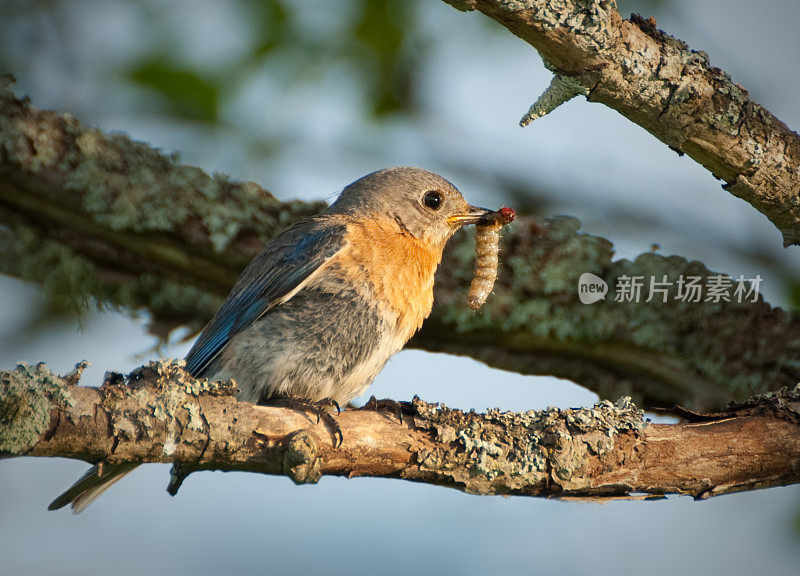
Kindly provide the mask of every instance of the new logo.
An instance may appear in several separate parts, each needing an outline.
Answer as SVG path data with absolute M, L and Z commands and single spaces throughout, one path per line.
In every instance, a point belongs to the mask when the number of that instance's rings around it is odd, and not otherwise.
M 580 301 L 584 304 L 591 304 L 604 299 L 608 291 L 608 285 L 603 279 L 591 273 L 583 273 L 580 277 L 578 283 L 578 293 Z

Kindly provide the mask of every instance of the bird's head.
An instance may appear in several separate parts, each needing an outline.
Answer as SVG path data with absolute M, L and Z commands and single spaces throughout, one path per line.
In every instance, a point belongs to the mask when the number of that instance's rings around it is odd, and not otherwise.
M 380 170 L 367 175 L 347 186 L 331 208 L 332 212 L 345 213 L 361 218 L 387 218 L 395 221 L 402 230 L 431 245 L 442 249 L 449 238 L 462 226 L 476 223 L 493 211 L 469 205 L 454 185 L 444 178 L 427 170 L 410 167 L 398 167 Z

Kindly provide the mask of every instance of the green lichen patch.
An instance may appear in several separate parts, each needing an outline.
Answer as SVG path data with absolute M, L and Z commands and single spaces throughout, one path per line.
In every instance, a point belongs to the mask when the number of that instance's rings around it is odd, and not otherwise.
M 160 391 L 170 389 L 175 389 L 181 393 L 197 398 L 203 396 L 235 396 L 238 392 L 235 382 L 231 380 L 220 382 L 194 378 L 185 369 L 185 361 L 180 359 L 164 359 L 151 362 L 132 371 L 126 378 L 129 385 L 133 387 L 148 386 L 153 387 Z
M 106 374 L 104 389 L 106 393 L 103 404 L 108 406 L 112 425 L 116 435 L 133 440 L 143 434 L 149 434 L 154 423 L 174 427 L 177 418 L 182 426 L 200 432 L 206 427 L 197 401 L 200 396 L 233 396 L 238 391 L 232 379 L 226 382 L 213 382 L 206 379 L 195 379 L 184 370 L 185 361 L 168 359 L 153 361 L 134 370 L 125 377 L 119 374 Z M 111 409 L 113 404 L 117 402 L 120 395 L 133 396 L 137 398 L 142 409 L 138 415 Z
M 613 29 L 611 18 L 616 11 L 615 3 L 604 0 L 588 0 L 553 2 L 509 0 L 500 2 L 499 9 L 509 13 L 524 11 L 529 13 L 527 19 L 533 27 L 546 31 L 557 29 L 563 29 L 576 37 L 576 41 L 587 49 L 598 52 L 605 48 L 611 39 L 611 33 Z
M 194 443 L 204 446 L 211 431 L 203 411 L 202 397 L 211 397 L 235 396 L 238 391 L 234 381 L 214 382 L 204 379 L 195 379 L 184 370 L 185 363 L 181 360 L 165 359 L 151 362 L 132 371 L 127 376 L 117 373 L 107 373 L 102 387 L 103 397 L 101 403 L 108 416 L 113 435 L 120 441 L 135 442 L 142 438 L 164 437 L 161 453 L 167 456 L 173 456 L 180 446 Z M 229 444 L 231 451 L 237 447 Z
M 730 402 L 722 413 L 735 413 L 743 410 L 747 411 L 751 409 L 755 409 L 760 410 L 766 407 L 781 409 L 785 409 L 796 414 L 800 419 L 800 382 L 794 386 L 787 386 L 778 390 L 756 395 L 743 402 Z
M 520 121 L 520 126 L 524 127 L 527 126 L 536 119 L 544 116 L 550 113 L 558 107 L 578 95 L 589 93 L 586 88 L 570 77 L 556 74 L 548 87 L 539 97 Z
M 39 231 L 20 222 L 10 222 L 0 228 L 0 270 L 7 274 L 38 283 L 56 309 L 80 315 L 93 308 L 122 310 L 134 317 L 146 309 L 150 315 L 150 330 L 164 340 L 175 327 L 185 324 L 197 329 L 202 326 L 202 319 L 210 318 L 221 303 L 222 297 L 190 284 L 177 282 L 155 274 L 146 273 L 135 275 L 109 274 L 87 257 L 58 242 L 42 238 Z
M 176 154 L 165 153 L 144 143 L 133 141 L 121 134 L 108 134 L 83 126 L 71 116 L 38 110 L 8 91 L 0 89 L 0 154 L 11 175 L 24 174 L 26 180 L 42 179 L 51 183 L 57 180 L 60 203 L 71 205 L 76 217 L 86 217 L 112 231 L 144 233 L 157 232 L 192 241 L 198 247 L 204 244 L 212 253 L 225 254 L 233 240 L 257 238 L 261 244 L 291 223 L 318 212 L 325 206 L 325 202 L 280 201 L 256 183 L 235 181 L 223 175 L 209 175 L 197 167 L 180 164 Z M 225 255 L 240 257 L 239 248 Z M 44 186 L 36 194 L 47 193 L 48 187 Z
M 34 445 L 49 426 L 52 408 L 68 406 L 70 402 L 65 381 L 47 369 L 43 363 L 34 365 L 20 364 L 13 371 L 0 371 L 0 452 L 15 454 L 21 454 Z
M 648 425 L 642 412 L 626 397 L 614 404 L 605 400 L 590 408 L 562 410 L 557 408 L 520 413 L 489 410 L 484 414 L 450 409 L 442 405 L 425 403 L 416 396 L 413 402 L 416 412 L 415 425 L 432 431 L 437 441 L 447 448 L 423 449 L 416 455 L 421 469 L 442 475 L 463 486 L 466 492 L 482 494 L 525 492 L 543 484 L 570 480 L 582 474 L 591 456 L 604 454 L 613 450 L 617 434 L 630 431 L 638 433 Z
M 96 291 L 95 276 L 95 268 L 90 261 L 74 254 L 67 248 L 57 243 L 43 240 L 34 230 L 21 224 L 12 224 L 6 227 L 0 227 L 0 268 L 5 273 L 39 283 L 57 309 L 79 312 L 85 311 L 89 304 L 92 293 Z

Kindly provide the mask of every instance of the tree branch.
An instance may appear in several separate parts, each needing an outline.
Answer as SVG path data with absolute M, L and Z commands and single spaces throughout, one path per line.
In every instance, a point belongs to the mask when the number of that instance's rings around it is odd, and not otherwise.
M 800 378 L 800 320 L 763 302 L 760 296 L 755 302 L 688 302 L 677 299 L 675 283 L 680 276 L 707 279 L 715 275 L 700 263 L 646 252 L 633 261 L 615 260 L 611 241 L 580 232 L 580 223 L 571 217 L 540 221 L 523 217 L 504 233 L 500 276 L 494 292 L 478 315 L 467 309 L 464 302 L 474 263 L 474 243 L 467 233 L 453 238 L 438 274 L 434 313 L 410 346 L 471 356 L 494 366 L 527 374 L 547 374 L 571 379 L 609 397 L 629 395 L 646 407 L 682 404 L 698 409 L 709 409 L 771 389 L 794 385 Z M 241 270 L 269 238 L 290 223 L 320 210 L 324 203 L 281 202 L 255 184 L 234 182 L 221 175 L 209 176 L 197 168 L 183 165 L 146 145 L 84 127 L 69 116 L 38 110 L 0 89 L 0 271 L 42 284 L 52 297 L 74 307 L 86 306 L 92 300 L 129 311 L 148 310 L 153 331 L 163 336 L 178 325 L 202 326 L 214 313 Z M 623 274 L 661 281 L 665 274 L 673 284 L 667 303 L 658 298 L 646 304 L 647 285 L 639 302 L 615 302 L 611 297 L 591 305 L 581 304 L 577 291 L 578 280 L 585 271 L 596 275 L 613 288 Z
M 707 168 L 714 176 L 725 181 L 724 189 L 745 200 L 770 219 L 783 235 L 785 246 L 800 244 L 800 137 L 772 114 L 750 98 L 747 90 L 733 82 L 727 73 L 711 65 L 707 53 L 690 49 L 687 44 L 657 29 L 654 18 L 645 19 L 635 13 L 629 21 L 621 17 L 613 0 L 568 0 L 557 2 L 546 0 L 444 0 L 460 10 L 477 10 L 493 19 L 536 48 L 550 69 L 584 90 L 588 100 L 603 103 L 642 127 L 681 154 L 685 153 Z M 533 114 L 522 119 L 527 122 L 543 114 L 532 107 Z
M 102 388 L 76 386 L 83 365 L 62 379 L 41 366 L 20 366 L 10 372 L 0 372 L 0 456 L 55 456 L 105 463 L 173 462 L 177 467 L 179 480 L 189 472 L 201 469 L 241 470 L 288 476 L 298 483 L 316 482 L 322 475 L 391 477 L 448 486 L 472 493 L 595 498 L 678 493 L 702 498 L 725 493 L 797 482 L 800 478 L 800 388 L 763 397 L 704 418 L 705 422 L 668 425 L 649 424 L 629 399 L 600 402 L 592 408 L 515 413 L 491 410 L 484 414 L 466 413 L 416 399 L 401 424 L 395 414 L 362 410 L 347 410 L 338 417 L 344 436 L 343 446 L 334 449 L 329 431 L 292 409 L 258 406 L 235 400 L 235 383 L 212 383 L 191 378 L 177 362 L 153 362 L 130 373 L 123 384 L 121 375 L 110 375 Z
M 0 222 L 7 228 L 0 239 L 7 251 L 0 258 L 4 272 L 52 285 L 51 294 L 84 304 L 89 295 L 132 310 L 148 308 L 159 322 L 175 325 L 190 322 L 202 325 L 214 312 L 241 270 L 261 249 L 266 241 L 291 223 L 321 211 L 325 202 L 280 201 L 253 182 L 236 182 L 219 173 L 211 177 L 197 167 L 178 164 L 176 155 L 167 155 L 143 143 L 133 141 L 120 134 L 107 134 L 81 126 L 73 117 L 38 110 L 9 92 L 0 76 Z

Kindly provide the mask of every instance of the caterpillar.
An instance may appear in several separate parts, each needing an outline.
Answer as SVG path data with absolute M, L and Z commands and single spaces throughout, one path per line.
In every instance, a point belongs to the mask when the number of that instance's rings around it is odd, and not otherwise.
M 499 229 L 514 220 L 516 215 L 513 209 L 504 207 L 499 210 L 489 214 L 476 224 L 476 265 L 474 274 L 467 297 L 467 306 L 476 311 L 481 308 L 492 291 L 497 277 L 499 258 Z

